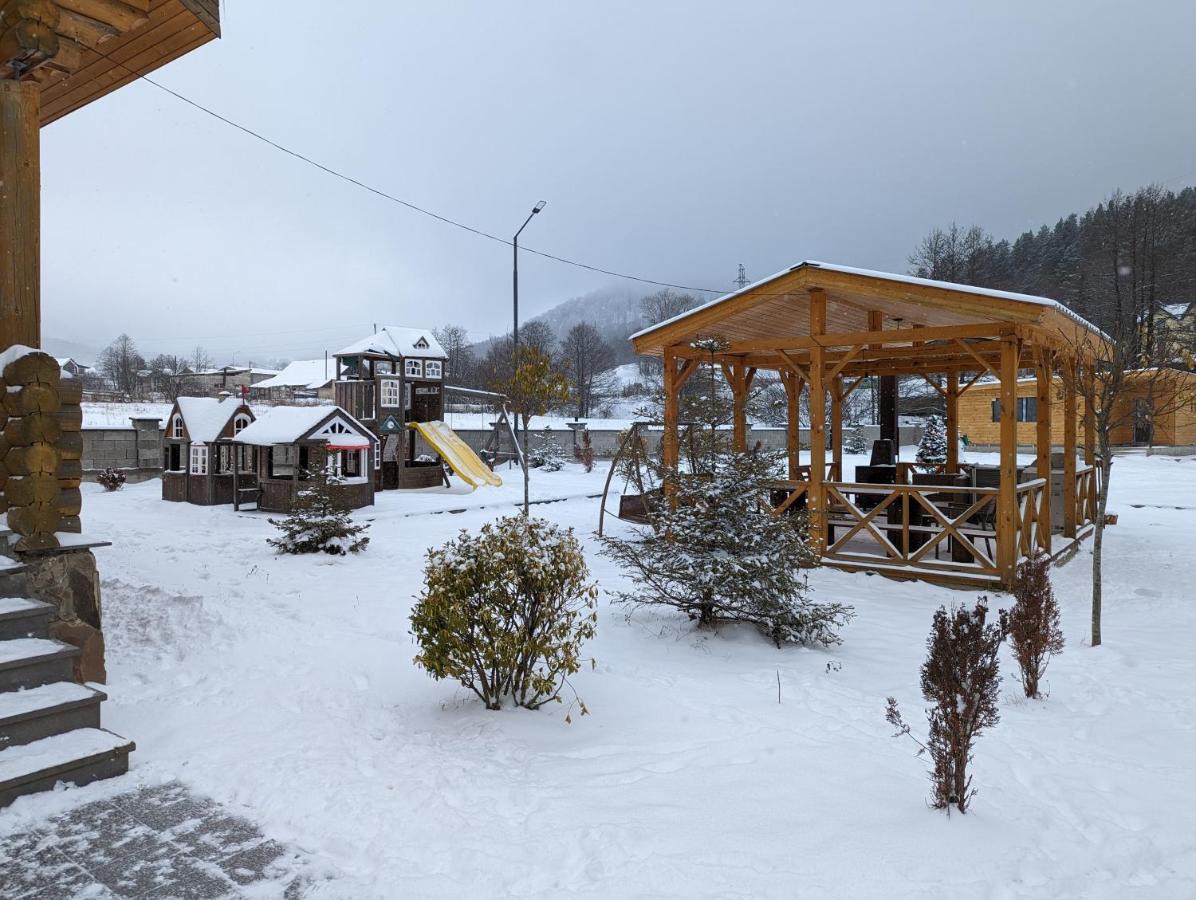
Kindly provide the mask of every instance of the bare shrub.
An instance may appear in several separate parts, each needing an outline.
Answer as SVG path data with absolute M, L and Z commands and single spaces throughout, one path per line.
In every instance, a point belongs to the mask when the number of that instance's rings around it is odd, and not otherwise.
M 1050 580 L 1050 559 L 1043 554 L 1024 561 L 1019 565 L 1013 591 L 1015 603 L 1009 613 L 1009 635 L 1015 657 L 1019 665 L 1025 696 L 1032 699 L 1040 697 L 1040 683 L 1052 656 L 1061 653 L 1064 647 L 1064 639 L 1060 625 L 1060 616 Z

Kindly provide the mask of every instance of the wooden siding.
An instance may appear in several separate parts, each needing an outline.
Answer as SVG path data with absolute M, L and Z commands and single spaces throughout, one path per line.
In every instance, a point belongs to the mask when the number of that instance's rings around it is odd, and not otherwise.
M 294 481 L 288 478 L 282 479 L 260 478 L 259 485 L 261 492 L 258 507 L 261 511 L 284 513 L 289 513 L 293 507 Z M 374 486 L 372 480 L 368 479 L 360 483 L 329 485 L 330 496 L 334 503 L 347 509 L 356 509 L 372 505 L 374 501 Z

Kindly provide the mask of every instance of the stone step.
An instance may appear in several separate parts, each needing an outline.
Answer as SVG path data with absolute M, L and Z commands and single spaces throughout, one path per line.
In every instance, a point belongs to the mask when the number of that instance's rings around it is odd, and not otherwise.
M 61 641 L 39 638 L 21 638 L 0 641 L 0 692 L 35 687 L 53 682 L 72 680 L 74 659 L 81 654 L 78 648 Z
M 108 697 L 103 692 L 72 682 L 55 682 L 26 690 L 0 692 L 0 750 L 32 742 L 80 728 L 98 728 L 100 724 L 100 703 Z
M 28 593 L 28 578 L 25 564 L 16 562 L 6 557 L 0 556 L 0 596 L 19 596 Z
M 47 637 L 50 618 L 55 611 L 55 606 L 40 601 L 22 597 L 0 597 L 0 640 L 31 637 Z
M 128 754 L 136 748 L 133 742 L 105 730 L 94 728 L 82 728 L 0 751 L 0 808 L 7 806 L 20 796 L 51 789 L 59 782 L 80 785 L 123 774 L 128 771 Z

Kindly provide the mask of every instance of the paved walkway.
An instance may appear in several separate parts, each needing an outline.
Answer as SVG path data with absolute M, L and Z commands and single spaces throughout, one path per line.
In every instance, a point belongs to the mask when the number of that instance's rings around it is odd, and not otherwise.
M 253 897 L 303 898 L 308 883 L 301 854 L 264 837 L 252 823 L 231 815 L 211 800 L 196 797 L 179 783 L 144 789 L 92 803 L 50 820 L 44 827 L 0 842 L 0 896 L 6 900 L 89 900 L 241 897 L 249 890 Z

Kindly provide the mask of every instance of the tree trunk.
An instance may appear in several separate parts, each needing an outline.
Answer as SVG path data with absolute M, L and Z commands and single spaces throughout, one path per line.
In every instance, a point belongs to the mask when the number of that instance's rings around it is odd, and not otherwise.
M 1098 491 L 1096 518 L 1093 540 L 1091 635 L 1091 646 L 1096 647 L 1102 643 L 1101 627 L 1102 603 L 1102 562 L 1103 536 L 1109 488 L 1109 480 L 1112 461 L 1107 449 L 1103 449 L 1099 470 L 1101 479 Z

